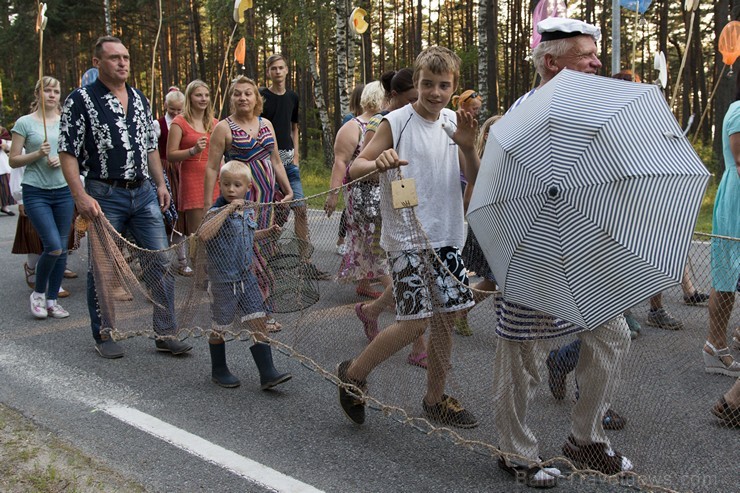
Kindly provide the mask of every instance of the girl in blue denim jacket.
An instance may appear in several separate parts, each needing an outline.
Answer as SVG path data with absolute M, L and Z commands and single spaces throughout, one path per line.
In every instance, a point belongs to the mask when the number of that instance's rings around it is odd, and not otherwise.
M 230 372 L 226 364 L 223 336 L 238 314 L 240 323 L 246 323 L 252 331 L 256 343 L 249 348 L 259 370 L 261 390 L 267 390 L 290 379 L 291 373 L 280 373 L 275 369 L 269 344 L 265 343 L 267 331 L 265 304 L 252 265 L 254 241 L 280 232 L 280 227 L 275 225 L 267 229 L 257 230 L 253 208 L 247 205 L 245 198 L 252 182 L 251 170 L 241 161 L 230 161 L 222 167 L 220 174 L 220 197 L 206 215 L 198 233 L 205 246 L 212 299 L 211 305 L 213 324 L 209 339 L 212 368 L 212 381 L 223 387 L 236 387 L 240 385 L 239 379 Z

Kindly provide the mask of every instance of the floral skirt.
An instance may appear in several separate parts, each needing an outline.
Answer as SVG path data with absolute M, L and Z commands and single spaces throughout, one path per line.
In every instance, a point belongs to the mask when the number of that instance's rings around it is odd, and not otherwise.
M 380 244 L 381 221 L 379 216 L 376 221 L 362 223 L 356 222 L 350 212 L 347 216 L 347 222 L 346 226 L 347 234 L 345 242 L 348 246 L 347 252 L 343 257 L 337 276 L 338 282 L 348 283 L 366 279 L 372 279 L 389 275 L 389 269 L 386 255 Z

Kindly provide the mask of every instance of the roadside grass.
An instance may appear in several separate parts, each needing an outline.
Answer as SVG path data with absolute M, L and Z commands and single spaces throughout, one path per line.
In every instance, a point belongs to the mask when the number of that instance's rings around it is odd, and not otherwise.
M 50 493 L 67 492 L 71 493 L 118 492 L 142 493 L 146 491 L 142 486 L 129 481 L 40 428 L 31 421 L 20 414 L 0 404 L 0 491 L 7 493 Z
M 301 173 L 301 181 L 303 186 L 304 194 L 307 197 L 325 192 L 329 189 L 329 185 L 331 177 L 331 169 L 325 166 L 323 162 L 323 158 L 314 154 L 303 160 L 300 167 Z M 323 209 L 326 195 L 322 195 L 308 201 L 308 207 L 311 208 Z M 342 200 L 338 200 L 337 209 L 342 209 L 344 204 Z

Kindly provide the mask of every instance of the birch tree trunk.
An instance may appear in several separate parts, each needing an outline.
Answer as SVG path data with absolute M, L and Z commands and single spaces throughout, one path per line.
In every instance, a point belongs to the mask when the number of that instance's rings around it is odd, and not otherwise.
M 349 113 L 349 95 L 347 79 L 348 67 L 348 40 L 347 38 L 348 16 L 346 0 L 335 0 L 336 26 L 337 87 L 339 97 L 340 111 L 340 117 Z
M 112 29 L 110 9 L 110 0 L 104 0 L 104 11 L 105 23 L 106 35 L 112 35 Z
M 489 0 L 480 0 L 478 4 L 478 21 L 477 25 L 478 37 L 477 50 L 478 60 L 478 85 L 477 89 L 485 103 L 484 111 L 480 113 L 483 120 L 491 114 L 491 107 L 489 103 L 488 76 L 488 40 L 487 36 L 488 6 Z
M 347 44 L 347 62 L 348 86 L 354 88 L 357 83 L 358 78 L 356 72 L 356 62 L 357 42 L 357 38 L 354 34 L 349 37 Z
M 333 135 L 326 106 L 325 99 L 320 78 L 317 70 L 316 53 L 316 46 L 310 41 L 307 46 L 309 66 L 310 73 L 313 80 L 314 94 L 315 103 L 318 110 L 322 129 L 322 145 L 324 156 L 324 161 L 327 167 L 331 167 L 334 161 L 333 150 Z
M 489 63 L 487 69 L 487 76 L 486 85 L 488 92 L 486 104 L 490 114 L 498 114 L 500 105 L 500 94 L 498 82 L 499 67 L 498 58 L 498 35 L 499 31 L 498 26 L 498 19 L 499 5 L 498 0 L 485 0 L 486 8 L 486 15 L 488 20 L 486 27 L 487 46 L 486 46 Z

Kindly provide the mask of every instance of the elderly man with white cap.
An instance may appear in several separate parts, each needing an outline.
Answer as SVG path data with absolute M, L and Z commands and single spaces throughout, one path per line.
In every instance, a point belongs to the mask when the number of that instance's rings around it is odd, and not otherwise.
M 619 316 L 590 331 L 556 319 L 546 314 L 499 298 L 497 302 L 498 320 L 496 330 L 498 337 L 494 364 L 495 400 L 499 403 L 494 417 L 499 436 L 499 446 L 503 454 L 499 461 L 500 467 L 531 487 L 546 488 L 556 486 L 560 470 L 542 465 L 536 438 L 527 423 L 528 404 L 540 381 L 538 362 L 543 360 L 537 341 L 576 333 L 581 342 L 580 357 L 575 371 L 579 386 L 580 397 L 573 407 L 571 432 L 562 449 L 564 455 L 580 467 L 593 469 L 609 475 L 632 470 L 633 466 L 629 460 L 612 449 L 602 424 L 602 417 L 607 409 L 609 396 L 630 343 L 629 329 L 623 317 Z M 597 27 L 574 19 L 547 18 L 536 25 L 543 39 L 533 52 L 533 61 L 541 80 L 540 88 L 565 68 L 595 75 L 601 67 L 596 44 L 601 35 Z M 509 113 L 535 92 L 536 88 L 518 99 L 510 108 Z

